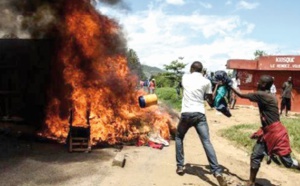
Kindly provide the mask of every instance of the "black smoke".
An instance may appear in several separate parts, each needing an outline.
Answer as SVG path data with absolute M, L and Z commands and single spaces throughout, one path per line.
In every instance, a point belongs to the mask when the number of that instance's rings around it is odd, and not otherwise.
M 9 38 L 43 38 L 48 37 L 54 33 L 59 22 L 57 18 L 60 11 L 63 1 L 57 0 L 1 0 L 0 7 L 0 37 Z
M 57 33 L 60 28 L 60 23 L 64 9 L 64 5 L 67 0 L 0 0 L 0 38 L 32 38 L 36 39 L 54 37 Z M 129 10 L 128 6 L 121 0 L 80 0 L 83 1 L 89 2 L 96 6 L 98 2 L 106 4 L 113 7 L 120 8 L 124 10 Z

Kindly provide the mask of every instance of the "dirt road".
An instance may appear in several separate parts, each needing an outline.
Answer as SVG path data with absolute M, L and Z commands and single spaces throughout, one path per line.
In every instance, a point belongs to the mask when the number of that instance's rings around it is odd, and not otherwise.
M 172 141 L 170 146 L 160 150 L 152 149 L 147 147 L 135 148 L 130 147 L 123 149 L 123 152 L 128 154 L 126 166 L 123 169 L 114 167 L 111 173 L 100 184 L 104 186 L 112 186 L 116 185 L 123 186 L 139 186 L 143 185 L 148 186 L 163 186 L 167 185 L 172 186 L 192 185 L 199 186 L 217 186 L 217 181 L 209 172 L 207 160 L 199 139 L 194 129 L 192 127 L 187 134 L 184 143 L 185 152 L 186 174 L 179 176 L 175 173 L 176 166 L 175 161 L 175 150 L 174 141 Z M 248 179 L 249 167 L 249 155 L 246 151 L 236 148 L 232 143 L 217 135 L 217 131 L 223 128 L 243 123 L 259 123 L 258 110 L 254 108 L 239 108 L 232 111 L 233 117 L 230 119 L 222 115 L 217 115 L 215 110 L 207 110 L 207 116 L 209 124 L 211 139 L 217 154 L 219 163 L 224 167 L 226 177 L 230 184 L 228 185 L 236 185 Z M 293 186 L 300 185 L 300 172 L 293 172 L 284 168 L 279 167 L 273 164 L 268 165 L 264 161 L 257 181 L 260 185 L 267 186 L 279 185 L 284 186 Z
M 58 144 L 46 144 L 34 143 L 30 144 L 20 141 L 10 142 L 8 143 L 18 145 L 15 149 L 9 146 L 3 147 L 4 141 L 2 144 L 0 159 L 0 185 L 34 186 L 38 185 L 73 186 L 149 186 L 180 186 L 184 185 L 205 186 L 216 186 L 217 182 L 214 177 L 210 174 L 206 157 L 199 139 L 193 127 L 187 134 L 184 143 L 185 153 L 186 173 L 182 176 L 176 175 L 175 152 L 174 141 L 171 141 L 170 146 L 159 150 L 144 146 L 142 147 L 126 146 L 119 152 L 116 148 L 94 149 L 91 154 L 81 153 L 67 153 L 66 147 Z M 225 176 L 230 183 L 229 185 L 235 186 L 248 178 L 249 166 L 249 155 L 244 150 L 236 148 L 232 143 L 221 137 L 217 134 L 219 130 L 230 126 L 245 123 L 254 123 L 259 122 L 258 113 L 257 109 L 245 108 L 239 108 L 232 111 L 233 117 L 229 119 L 222 115 L 217 115 L 215 110 L 207 110 L 207 114 L 210 130 L 211 139 L 216 151 L 219 163 L 225 168 Z M 295 186 L 300 185 L 300 172 L 294 172 L 277 166 L 273 164 L 268 165 L 264 162 L 258 176 L 258 181 L 259 185 L 268 186 Z M 112 166 L 112 160 L 118 152 L 126 155 L 126 163 L 124 168 L 116 166 Z

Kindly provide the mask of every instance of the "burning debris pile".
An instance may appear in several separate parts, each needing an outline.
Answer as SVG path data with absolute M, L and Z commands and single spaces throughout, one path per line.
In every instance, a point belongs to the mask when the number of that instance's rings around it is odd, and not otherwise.
M 138 105 L 138 97 L 145 93 L 136 90 L 138 80 L 136 76 L 132 75 L 128 67 L 125 54 L 126 50 L 126 42 L 122 34 L 120 26 L 113 20 L 96 11 L 90 0 L 68 0 L 60 1 L 48 0 L 44 1 L 40 0 L 23 1 L 15 0 L 6 0 L 6 5 L 17 5 L 15 9 L 3 9 L 6 16 L 13 15 L 12 10 L 20 13 L 18 17 L 11 17 L 21 22 L 6 28 L 1 24 L 1 30 L 5 30 L 1 37 L 25 37 L 41 38 L 48 37 L 55 38 L 57 54 L 52 66 L 51 84 L 49 90 L 49 102 L 47 110 L 44 130 L 39 134 L 45 137 L 65 142 L 69 131 L 69 109 L 74 110 L 73 126 L 87 127 L 86 114 L 89 110 L 89 118 L 92 144 L 105 143 L 113 144 L 136 139 L 142 135 L 151 132 L 157 133 L 165 139 L 169 139 L 171 122 L 169 114 L 157 106 L 141 109 Z M 110 3 L 118 3 L 118 1 L 106 1 Z

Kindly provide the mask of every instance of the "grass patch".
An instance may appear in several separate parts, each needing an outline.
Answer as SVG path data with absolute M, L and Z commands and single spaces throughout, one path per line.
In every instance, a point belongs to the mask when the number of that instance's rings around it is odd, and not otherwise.
M 252 149 L 252 148 L 256 141 L 251 139 L 250 138 L 251 134 L 258 130 L 258 128 L 261 126 L 257 124 L 242 124 L 240 125 L 236 125 L 226 129 L 222 129 L 220 132 L 221 136 L 226 138 L 230 140 L 231 141 L 233 141 L 236 146 L 243 148 L 248 152 L 250 153 Z
M 289 136 L 291 145 L 293 151 L 298 151 L 296 152 L 300 153 L 300 120 L 299 118 L 293 119 L 287 118 L 283 118 L 285 119 L 282 119 L 283 124 L 285 125 L 288 131 Z
M 261 125 L 259 124 L 240 124 L 242 125 L 237 125 L 220 131 L 221 136 L 233 141 L 236 146 L 247 149 L 245 150 L 250 153 L 252 150 L 252 148 L 256 142 L 256 140 L 253 140 L 249 137 L 252 133 L 257 131 Z M 284 118 L 283 117 L 282 122 L 286 127 L 288 131 L 292 150 L 298 152 L 296 153 L 300 153 L 300 119 L 298 118 L 296 119 Z
M 158 97 L 159 100 L 162 101 L 171 107 L 177 110 L 180 110 L 181 108 L 182 97 L 177 95 L 176 90 L 175 88 L 168 87 L 164 87 L 162 88 L 157 88 L 155 92 Z

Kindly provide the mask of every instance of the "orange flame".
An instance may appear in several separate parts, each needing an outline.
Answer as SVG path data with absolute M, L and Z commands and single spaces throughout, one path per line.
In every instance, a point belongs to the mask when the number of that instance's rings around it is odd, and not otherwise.
M 137 100 L 139 96 L 145 93 L 136 90 L 138 80 L 135 76 L 131 75 L 127 65 L 126 56 L 117 48 L 121 46 L 120 38 L 120 29 L 117 23 L 99 13 L 90 5 L 89 0 L 66 0 L 64 15 L 62 23 L 64 30 L 61 31 L 62 42 L 60 44 L 60 49 L 58 62 L 63 65 L 62 75 L 64 83 L 60 82 L 62 92 L 70 92 L 62 96 L 53 96 L 48 107 L 46 121 L 46 128 L 42 135 L 63 141 L 67 138 L 69 130 L 68 116 L 67 107 L 69 106 L 75 109 L 75 116 L 73 122 L 73 126 L 86 126 L 86 111 L 90 109 L 90 114 L 91 138 L 94 144 L 104 142 L 112 144 L 137 138 L 141 134 L 153 131 L 160 134 L 163 138 L 168 139 L 170 135 L 169 126 L 171 121 L 169 114 L 159 110 L 158 106 L 153 106 L 143 109 L 139 108 Z

